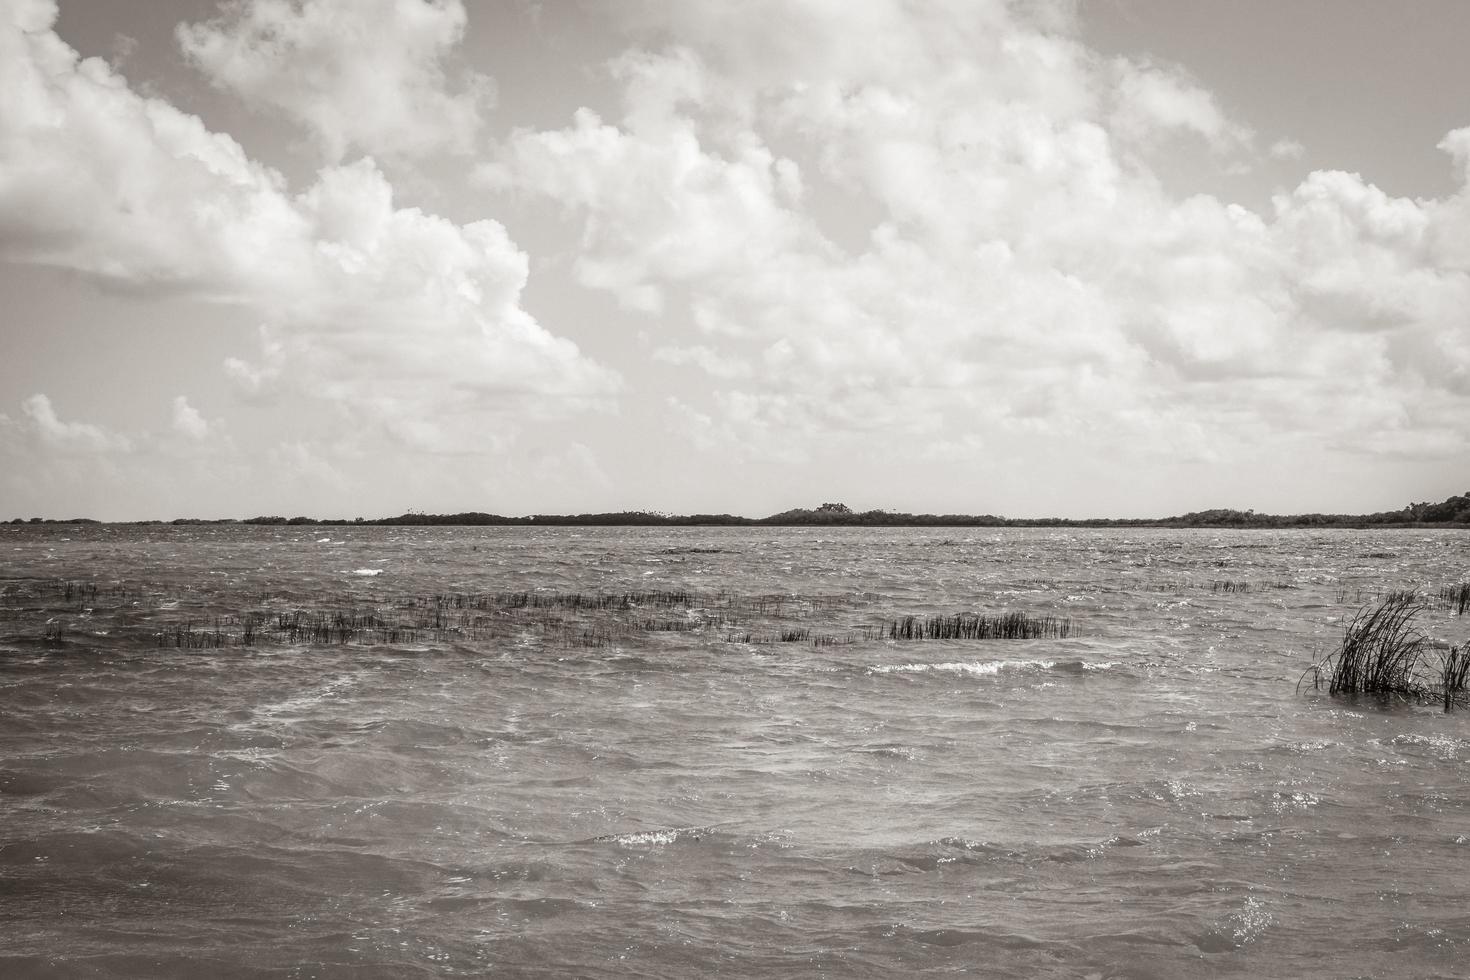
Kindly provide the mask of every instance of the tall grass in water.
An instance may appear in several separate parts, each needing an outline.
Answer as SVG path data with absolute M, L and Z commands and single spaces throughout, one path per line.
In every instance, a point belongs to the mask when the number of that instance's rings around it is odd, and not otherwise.
M 1445 611 L 1460 615 L 1464 615 L 1470 612 L 1470 582 L 1463 582 L 1456 585 L 1446 586 L 1441 589 L 1438 598 L 1439 607 Z
M 925 619 L 909 616 L 888 623 L 886 630 L 879 633 L 892 640 L 977 639 L 1017 639 L 1066 638 L 1070 633 L 1070 620 L 1051 617 L 1031 617 L 1021 611 L 992 616 L 970 613 L 947 616 L 936 616 Z
M 1348 624 L 1331 673 L 1329 688 L 1330 694 L 1395 694 L 1418 697 L 1423 691 L 1416 678 L 1417 669 L 1428 639 L 1412 622 L 1424 604 L 1416 592 L 1391 592 L 1377 607 L 1361 609 Z
M 160 648 L 194 650 L 283 645 L 295 646 L 543 643 L 549 646 L 592 649 L 644 643 L 667 635 L 671 647 L 703 641 L 692 634 L 746 644 L 836 646 L 862 642 L 1063 638 L 1070 635 L 1071 620 L 1018 612 L 893 618 L 863 615 L 866 622 L 854 622 L 848 615 L 888 601 L 872 591 L 831 594 L 743 594 L 666 589 L 595 592 L 518 591 L 340 596 L 321 604 L 294 605 L 301 598 L 288 593 L 253 593 L 247 597 L 188 587 L 172 592 L 47 578 L 0 585 L 0 620 L 23 613 L 56 612 L 39 641 L 64 647 L 69 630 L 64 613 L 113 614 L 112 636 L 143 632 Z M 216 612 L 246 600 L 274 608 L 242 608 L 229 614 Z
M 1441 655 L 1437 671 L 1429 659 L 1430 639 L 1415 623 L 1417 615 L 1432 605 L 1415 590 L 1391 592 L 1375 606 L 1363 606 L 1346 625 L 1339 648 L 1308 668 L 1317 689 L 1325 683 L 1330 694 L 1395 696 L 1421 701 L 1443 700 L 1445 712 L 1466 699 L 1466 683 L 1470 676 L 1470 643 L 1463 649 L 1455 646 Z
M 1443 659 L 1441 674 L 1441 686 L 1443 694 L 1445 712 L 1449 712 L 1455 703 L 1466 699 L 1466 684 L 1470 677 L 1470 642 L 1461 647 L 1452 647 Z

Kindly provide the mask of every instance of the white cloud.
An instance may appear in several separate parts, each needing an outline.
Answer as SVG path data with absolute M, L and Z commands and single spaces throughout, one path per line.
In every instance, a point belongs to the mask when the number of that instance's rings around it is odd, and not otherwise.
M 190 404 L 185 396 L 179 395 L 173 400 L 171 422 L 173 430 L 184 437 L 195 440 L 201 440 L 209 436 L 209 424 L 199 412 Z
M 1441 142 L 1461 188 L 1443 199 L 1394 198 L 1356 174 L 1317 171 L 1258 211 L 1173 190 L 1189 168 L 1238 169 L 1303 153 L 1290 138 L 1258 150 L 1253 132 L 1184 69 L 1102 55 L 1083 44 L 1075 2 L 684 0 L 613 5 L 631 45 L 590 79 L 616 91 L 555 129 L 514 131 L 474 168 L 480 187 L 546 247 L 536 274 L 545 308 L 636 335 L 595 341 L 631 366 L 638 431 L 654 411 L 714 462 L 790 462 L 792 477 L 902 474 L 910 460 L 983 472 L 1000 459 L 1055 473 L 1155 474 L 1142 458 L 1218 464 L 1213 473 L 1254 472 L 1249 461 L 1359 452 L 1446 460 L 1470 447 L 1456 420 L 1470 411 L 1470 128 Z M 439 152 L 472 152 L 480 138 L 487 80 L 460 63 L 467 11 L 459 0 L 243 0 L 178 33 L 189 59 L 218 87 L 307 128 L 329 165 L 298 186 L 165 100 L 144 97 L 103 60 L 82 59 L 54 34 L 55 5 L 44 0 L 0 0 L 0 258 L 70 269 L 143 298 L 172 292 L 241 308 L 259 326 L 258 343 L 224 362 L 223 375 L 262 418 L 300 420 L 302 430 L 258 438 L 230 464 L 223 447 L 244 428 L 164 398 L 154 435 L 63 418 L 47 398 L 0 422 L 3 451 L 60 467 L 26 485 L 27 500 L 106 479 L 152 489 L 148 458 L 197 462 L 196 483 L 281 471 L 281 508 L 330 512 L 349 487 L 365 511 L 482 506 L 486 491 L 542 509 L 597 507 L 593 496 L 647 476 L 634 453 L 596 455 L 615 427 L 546 427 L 525 438 L 539 420 L 609 404 L 620 381 L 525 311 L 530 259 L 497 221 L 455 221 L 406 206 L 369 151 L 391 166 Z M 563 282 L 564 271 L 627 312 L 598 318 L 597 302 Z M 435 466 L 404 466 L 403 448 L 441 454 Z M 496 465 L 453 466 L 457 454 L 495 455 Z
M 1063 439 L 1101 453 L 1220 460 L 1302 443 L 1390 442 L 1434 408 L 1467 411 L 1465 323 L 1465 193 L 1438 203 L 1392 198 L 1353 175 L 1315 173 L 1264 216 L 1206 195 L 1174 199 L 1148 165 L 1176 133 L 1204 141 L 1223 168 L 1252 147 L 1251 129 L 1228 118 L 1213 95 L 1176 70 L 1098 56 L 1079 43 L 1062 9 L 1035 18 L 1004 4 L 810 3 L 786 5 L 699 3 L 631 8 L 632 31 L 656 47 L 621 57 L 611 68 L 624 87 L 623 119 L 607 123 L 585 109 L 562 131 L 516 133 L 482 174 L 493 187 L 536 191 L 581 220 L 580 281 L 694 334 L 655 347 L 659 360 L 704 366 L 716 387 L 709 397 L 670 400 L 670 425 L 701 447 L 796 460 L 847 450 L 880 456 L 919 442 L 984 443 L 996 436 Z M 865 243 L 841 248 L 824 230 L 841 219 L 822 210 L 843 198 L 870 203 L 878 218 Z M 1463 451 L 1462 437 L 1413 440 L 1424 453 Z M 1444 144 L 1463 169 L 1470 155 L 1463 132 Z
M 1248 128 L 1232 121 L 1222 112 L 1212 94 L 1199 86 L 1179 71 L 1138 64 L 1128 59 L 1120 58 L 1113 61 L 1116 78 L 1116 108 L 1110 121 L 1113 132 L 1121 137 L 1147 143 L 1169 133 L 1181 131 L 1192 133 L 1204 139 L 1216 150 L 1223 152 L 1248 148 L 1254 136 Z
M 1299 141 L 1284 138 L 1276 141 L 1271 145 L 1268 151 L 1272 158 L 1280 160 L 1299 160 L 1306 154 L 1306 147 Z
M 133 444 L 126 436 L 89 423 L 63 420 L 59 417 L 47 395 L 38 393 L 26 399 L 22 405 L 22 412 L 26 420 L 22 428 L 45 449 L 67 454 L 80 454 L 84 455 L 128 452 Z
M 32 465 L 43 463 L 47 456 L 108 459 L 112 466 L 124 465 L 130 460 L 141 466 L 151 466 L 158 457 L 204 459 L 238 452 L 229 434 L 217 430 L 182 394 L 168 402 L 166 413 L 159 417 L 165 424 L 158 428 L 147 428 L 124 431 L 94 422 L 62 418 L 49 394 L 37 393 L 22 400 L 18 419 L 0 413 L 0 425 L 7 437 L 0 451 L 12 454 L 30 454 Z
M 345 431 L 357 439 L 384 436 L 431 452 L 477 446 L 487 425 L 583 408 L 606 396 L 617 384 L 612 374 L 586 360 L 570 341 L 552 336 L 519 306 L 529 264 L 498 222 L 487 220 L 461 224 L 394 203 L 391 185 L 370 160 L 324 169 L 313 186 L 293 196 L 279 174 L 250 160 L 236 142 L 158 99 L 140 97 L 100 59 L 82 59 L 51 31 L 55 6 L 40 0 L 19 0 L 0 17 L 0 238 L 5 258 L 67 267 L 139 291 L 183 291 L 255 310 L 263 319 L 261 362 L 233 358 L 226 371 L 259 398 L 289 388 L 337 407 Z
M 606 124 L 591 110 L 579 110 L 570 129 L 547 132 L 520 131 L 511 139 L 508 157 L 481 171 L 481 179 L 491 184 L 529 187 L 567 206 L 618 215 L 617 221 L 597 229 L 595 242 L 578 258 L 577 273 L 582 284 L 612 291 L 626 307 L 656 314 L 664 308 L 664 283 L 704 279 L 736 257 L 749 268 L 778 256 L 800 236 L 799 220 L 782 205 L 792 193 L 792 165 L 785 166 L 757 139 L 735 146 L 729 159 L 705 154 L 690 124 L 642 106 L 634 112 L 648 123 L 648 131 L 627 132 Z M 689 69 L 675 60 L 669 63 L 675 72 Z
M 706 345 L 662 346 L 653 351 L 654 360 L 679 366 L 694 365 L 713 377 L 729 379 L 748 378 L 754 373 L 751 364 L 743 359 L 730 356 Z
M 461 0 L 242 0 L 228 6 L 211 22 L 179 25 L 176 36 L 187 58 L 217 86 L 235 93 L 249 105 L 275 109 L 310 129 L 329 161 L 340 161 L 350 150 L 413 158 L 439 149 L 464 153 L 472 150 L 482 122 L 481 109 L 494 92 L 489 77 L 464 69 L 452 85 L 446 65 L 464 35 L 467 16 Z
M 22 401 L 19 417 L 0 415 L 0 506 L 10 510 L 6 516 L 94 517 L 104 519 L 232 516 L 221 512 L 226 487 L 267 483 L 228 435 L 202 428 L 206 423 L 181 395 L 157 418 L 168 423 L 163 429 L 122 431 L 94 422 L 63 418 L 48 394 L 35 394 Z

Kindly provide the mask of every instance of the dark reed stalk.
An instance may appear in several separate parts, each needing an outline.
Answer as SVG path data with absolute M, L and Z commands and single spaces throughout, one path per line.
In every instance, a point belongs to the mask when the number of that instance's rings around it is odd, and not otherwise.
M 909 616 L 887 623 L 886 638 L 894 640 L 964 640 L 1066 638 L 1070 633 L 1070 620 L 1047 616 L 1034 618 L 1021 611 L 991 616 L 982 614 L 966 613 L 949 616 L 936 616 L 925 619 Z
M 1363 606 L 1347 624 L 1338 649 L 1310 667 L 1306 673 L 1312 674 L 1314 687 L 1320 687 L 1325 674 L 1329 694 L 1369 694 L 1399 696 L 1423 700 L 1430 694 L 1430 687 L 1423 679 L 1419 669 L 1429 639 L 1414 624 L 1414 619 L 1427 605 L 1415 591 L 1391 591 L 1377 606 Z
M 1446 586 L 1441 589 L 1438 597 L 1440 609 L 1458 615 L 1465 615 L 1470 609 L 1470 582 L 1464 582 L 1456 585 Z
M 854 636 L 850 633 L 841 635 L 824 633 L 814 633 L 806 629 L 784 629 L 774 634 L 764 634 L 727 632 L 725 636 L 726 642 L 748 645 L 768 645 L 782 643 L 803 643 L 810 642 L 813 647 L 824 647 L 840 645 L 851 645 L 854 641 Z M 864 631 L 863 636 L 866 640 L 873 638 L 872 634 Z
M 1412 623 L 1425 604 L 1414 591 L 1391 592 L 1376 608 L 1360 610 L 1346 628 L 1329 689 L 1330 694 L 1368 693 L 1418 696 L 1422 691 L 1414 676 L 1427 639 Z
M 1450 651 L 1443 657 L 1441 673 L 1441 685 L 1443 697 L 1443 711 L 1449 713 L 1456 702 L 1465 699 L 1467 679 L 1470 679 L 1470 641 L 1462 647 L 1451 647 Z

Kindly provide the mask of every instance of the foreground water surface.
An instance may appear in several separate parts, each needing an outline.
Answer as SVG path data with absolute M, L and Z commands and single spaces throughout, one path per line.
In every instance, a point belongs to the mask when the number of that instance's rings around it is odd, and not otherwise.
M 9 977 L 888 976 L 917 973 L 1010 977 L 1463 977 L 1470 944 L 1470 712 L 1334 699 L 1296 684 L 1313 656 L 1331 649 L 1358 605 L 1391 588 L 1439 589 L 1470 574 L 1465 532 L 968 529 L 624 529 L 45 526 L 0 529 L 0 975 Z M 965 612 L 1052 617 L 1040 639 L 889 639 L 895 620 Z M 1432 609 L 1420 624 L 1438 641 L 1465 642 L 1470 619 Z

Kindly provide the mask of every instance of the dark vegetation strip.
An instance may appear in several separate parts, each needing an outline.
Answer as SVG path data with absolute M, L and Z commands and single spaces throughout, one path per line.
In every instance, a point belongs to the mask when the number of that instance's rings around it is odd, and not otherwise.
M 921 619 L 910 616 L 889 623 L 885 635 L 891 640 L 963 640 L 1068 638 L 1071 630 L 1070 620 L 1047 616 L 1038 618 L 1031 617 L 1022 611 L 992 616 L 968 613 L 951 616 L 937 616 Z
M 0 590 L 0 608 L 11 621 L 21 612 L 36 618 L 49 614 L 41 639 L 46 643 L 87 642 L 79 620 L 94 634 L 112 611 L 111 641 L 140 633 L 161 648 L 199 650 L 263 644 L 308 645 L 441 644 L 519 642 L 531 637 L 554 646 L 588 648 L 634 643 L 654 634 L 707 634 L 732 643 L 832 645 L 874 641 L 1052 639 L 1070 636 L 1071 620 L 1012 611 L 993 614 L 963 612 L 944 616 L 883 618 L 876 613 L 882 597 L 870 592 L 828 595 L 696 593 L 679 589 L 584 592 L 503 591 L 479 593 L 457 592 L 387 598 L 359 605 L 280 608 L 284 597 L 261 598 L 279 608 L 210 615 L 206 612 L 219 598 L 203 594 L 185 610 L 176 610 L 177 600 L 162 603 L 160 594 L 83 582 L 37 580 Z M 57 613 L 74 614 L 70 628 Z

